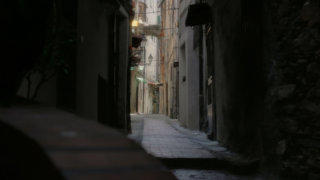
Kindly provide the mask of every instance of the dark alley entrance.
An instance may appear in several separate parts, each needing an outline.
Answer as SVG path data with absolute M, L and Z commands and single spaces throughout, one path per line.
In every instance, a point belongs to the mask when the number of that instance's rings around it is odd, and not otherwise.
M 222 146 L 253 161 L 257 160 L 260 167 L 269 179 L 279 176 L 286 178 L 292 177 L 302 179 L 307 176 L 311 179 L 315 173 L 310 167 L 320 163 L 312 160 L 314 156 L 313 152 L 319 156 L 317 145 L 319 140 L 318 133 L 309 130 L 319 126 L 319 102 L 317 96 L 319 73 L 319 38 L 319 2 L 315 0 L 293 1 L 258 1 L 252 2 L 247 0 L 227 1 L 205 0 L 192 1 L 160 0 L 154 5 L 154 1 L 137 0 L 132 2 L 135 14 L 132 23 L 133 42 L 139 42 L 132 50 L 131 83 L 131 101 L 132 127 L 142 127 L 146 130 L 136 130 L 142 145 L 151 154 L 157 155 L 158 151 L 170 155 L 170 148 L 162 150 L 151 149 L 143 140 L 155 136 L 161 139 L 172 133 L 171 123 L 176 122 L 182 128 L 204 134 L 209 143 L 218 142 Z M 155 127 L 167 127 L 158 135 L 145 133 L 153 122 Z M 305 163 L 299 167 L 299 157 L 310 160 L 311 164 Z M 311 144 L 306 143 L 309 138 L 313 139 Z M 182 140 L 180 146 L 184 147 Z M 150 131 L 158 132 L 154 129 Z
M 134 0 L 133 5 L 134 16 L 131 25 L 132 38 L 131 57 L 131 64 L 130 105 L 132 134 L 128 136 L 139 143 L 147 152 L 161 161 L 176 174 L 179 179 L 211 179 L 217 177 L 224 179 L 231 177 L 238 179 L 255 179 L 259 176 L 255 174 L 257 161 L 253 159 L 244 159 L 240 154 L 234 153 L 221 146 L 217 140 L 217 132 L 215 95 L 214 62 L 213 46 L 214 38 L 213 31 L 210 26 L 212 22 L 206 22 L 208 27 L 190 27 L 185 24 L 193 14 L 183 13 L 190 10 L 191 2 L 179 2 L 175 0 L 152 1 Z M 214 171 L 218 169 L 226 172 Z M 242 178 L 240 174 L 246 174 Z

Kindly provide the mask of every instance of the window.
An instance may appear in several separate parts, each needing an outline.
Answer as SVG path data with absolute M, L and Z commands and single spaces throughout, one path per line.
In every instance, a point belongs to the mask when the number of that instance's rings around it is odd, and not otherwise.
M 138 14 L 139 19 L 140 19 L 144 22 L 148 21 L 147 20 L 146 13 L 146 9 L 147 7 L 145 3 L 141 2 L 140 1 L 138 5 L 139 7 L 139 16 Z

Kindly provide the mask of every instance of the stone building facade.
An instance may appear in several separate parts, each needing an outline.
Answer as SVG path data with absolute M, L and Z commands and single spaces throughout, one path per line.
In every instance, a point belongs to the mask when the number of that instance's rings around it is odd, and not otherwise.
M 139 1 L 134 1 L 135 5 L 134 6 L 135 16 L 134 20 L 137 24 L 133 28 L 133 33 L 143 37 L 143 43 L 138 49 L 134 50 L 139 52 L 140 63 L 136 66 L 132 68 L 132 77 L 131 81 L 132 85 L 131 92 L 131 98 L 133 102 L 131 104 L 131 112 L 135 113 L 135 112 L 143 114 L 153 114 L 158 113 L 158 79 L 157 75 L 158 69 L 158 58 L 159 54 L 158 45 L 158 37 L 156 32 L 158 27 L 158 10 L 157 1 L 151 0 L 137 0 Z
M 161 23 L 162 29 L 160 41 L 160 57 L 161 65 L 160 63 L 161 75 L 161 80 L 160 95 L 159 99 L 160 99 L 159 109 L 161 114 L 165 114 L 172 118 L 178 118 L 179 111 L 178 108 L 179 101 L 178 97 L 179 91 L 179 80 L 178 76 L 179 70 L 178 39 L 178 16 L 179 18 L 178 9 L 178 0 L 163 0 L 158 4 L 161 9 Z

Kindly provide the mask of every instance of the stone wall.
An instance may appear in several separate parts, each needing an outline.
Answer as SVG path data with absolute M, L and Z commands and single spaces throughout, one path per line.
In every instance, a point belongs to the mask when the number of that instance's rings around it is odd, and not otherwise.
M 263 166 L 270 172 L 280 173 L 282 178 L 315 179 L 319 178 L 320 156 L 320 70 L 320 2 L 315 0 L 291 0 L 251 2 L 247 0 L 240 0 L 231 2 L 215 1 L 214 56 L 214 72 L 216 100 L 217 130 L 218 140 L 224 145 L 233 150 L 248 156 L 260 158 Z
M 319 177 L 320 167 L 320 60 L 320 2 L 316 0 L 283 0 L 279 1 L 270 1 L 266 3 L 265 31 L 267 35 L 265 41 L 268 46 L 265 46 L 266 70 L 266 76 L 269 87 L 266 101 L 269 116 L 266 118 L 265 127 L 272 128 L 268 130 L 269 136 L 266 141 L 273 145 L 274 149 L 269 149 L 280 156 L 280 167 L 283 177 L 297 177 L 305 179 Z

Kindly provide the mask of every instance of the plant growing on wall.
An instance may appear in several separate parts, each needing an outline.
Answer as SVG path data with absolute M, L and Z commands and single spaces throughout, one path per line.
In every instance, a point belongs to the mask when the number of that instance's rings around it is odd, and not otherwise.
M 58 0 L 53 0 L 53 6 L 52 15 L 49 21 L 49 25 L 48 25 L 46 42 L 42 53 L 33 68 L 26 73 L 25 78 L 27 82 L 27 99 L 31 101 L 35 101 L 39 92 L 39 91 L 44 84 L 52 79 L 58 72 L 62 72 L 65 74 L 69 74 L 69 66 L 67 62 L 68 54 L 68 49 L 76 44 L 76 29 L 74 25 L 70 23 L 62 16 L 60 8 L 62 6 L 57 6 Z M 37 79 L 35 82 L 35 78 Z

